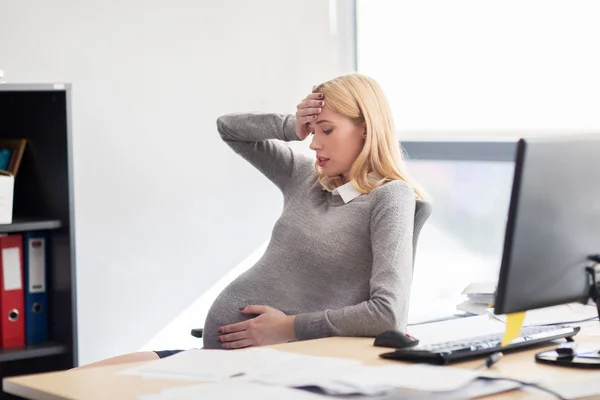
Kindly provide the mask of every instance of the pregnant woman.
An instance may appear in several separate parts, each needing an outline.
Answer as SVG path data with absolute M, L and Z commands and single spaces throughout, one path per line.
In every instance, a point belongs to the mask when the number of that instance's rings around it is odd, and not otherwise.
M 356 73 L 339 77 L 315 87 L 299 104 L 295 115 L 259 113 L 241 113 L 222 116 L 217 121 L 218 131 L 225 143 L 262 173 L 280 189 L 284 199 L 283 212 L 273 228 L 270 243 L 261 259 L 222 291 L 210 308 L 204 328 L 203 343 L 205 349 L 236 349 L 333 336 L 374 336 L 388 329 L 406 330 L 412 276 L 414 227 L 425 221 L 415 221 L 416 202 L 425 198 L 424 193 L 406 171 L 388 103 L 379 85 L 372 79 Z M 154 359 L 171 355 L 182 350 L 165 350 L 120 356 L 91 365 Z M 283 142 L 309 139 L 316 159 L 296 153 Z

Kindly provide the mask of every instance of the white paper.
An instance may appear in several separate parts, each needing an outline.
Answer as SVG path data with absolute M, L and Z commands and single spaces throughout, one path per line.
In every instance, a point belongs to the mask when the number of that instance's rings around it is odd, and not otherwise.
M 272 385 L 277 385 L 295 387 L 316 386 L 322 389 L 327 393 L 333 395 L 349 395 L 353 394 L 372 395 L 381 395 L 397 389 L 407 389 L 431 392 L 457 390 L 482 375 L 481 371 L 448 367 L 442 367 L 427 365 L 408 365 L 398 364 L 396 365 L 374 366 L 361 365 L 352 366 L 331 370 L 314 370 L 303 369 L 299 371 L 295 369 L 273 371 L 269 374 L 259 374 L 249 377 L 252 381 Z
M 187 379 L 201 381 L 218 381 L 242 374 L 247 377 L 262 374 L 267 374 L 280 370 L 288 370 L 299 371 L 303 369 L 318 371 L 334 370 L 348 366 L 361 365 L 361 361 L 341 358 L 311 356 L 287 352 L 266 348 L 252 348 L 245 350 L 189 350 L 127 370 L 116 373 L 126 375 L 133 375 L 148 379 L 157 378 Z
M 444 321 L 418 325 L 409 326 L 407 330 L 409 334 L 419 339 L 419 345 L 427 345 L 449 341 L 466 339 L 480 336 L 496 334 L 503 334 L 505 329 L 505 324 L 486 315 L 460 318 Z
M 476 282 L 469 285 L 463 290 L 462 294 L 468 295 L 471 294 L 495 294 L 496 290 L 496 282 Z
M 21 263 L 20 254 L 20 249 L 16 247 L 12 248 L 8 248 L 2 249 L 2 264 L 4 284 L 4 290 L 6 291 L 20 289 L 22 288 Z
M 378 389 L 386 391 L 392 389 L 401 388 L 427 391 L 431 392 L 456 390 L 472 381 L 481 375 L 481 371 L 457 368 L 445 366 L 445 367 L 421 364 L 406 365 L 398 364 L 399 365 L 379 366 L 363 366 L 356 369 L 356 373 L 339 378 L 335 381 L 360 389 Z
M 591 398 L 600 395 L 600 373 L 591 373 L 587 373 L 578 375 L 569 375 L 569 377 L 565 379 L 545 381 L 540 382 L 541 385 L 556 392 L 566 399 Z
M 156 394 L 138 396 L 138 400 L 178 400 L 201 399 L 221 399 L 225 400 L 246 399 L 275 400 L 322 400 L 324 396 L 297 389 L 265 385 L 236 380 L 230 380 L 225 382 L 211 383 L 168 389 Z
M 489 306 L 491 304 L 492 306 L 495 302 L 495 295 L 493 294 L 469 294 L 468 296 L 467 294 L 468 300 L 469 301 L 475 303 L 479 303 L 484 304 Z
M 29 283 L 29 293 L 40 293 L 46 291 L 45 284 L 45 247 L 46 249 L 45 239 L 41 238 L 34 238 L 29 239 L 27 248 L 28 254 L 29 269 L 28 273 Z
M 595 306 L 574 303 L 527 311 L 524 318 L 523 326 L 531 326 L 552 324 L 571 323 L 579 322 L 599 316 Z M 490 316 L 506 324 L 506 315 L 495 315 L 493 307 L 487 310 Z
M 473 303 L 475 302 L 468 301 L 464 301 L 456 306 L 457 311 L 458 310 L 463 311 L 473 314 L 482 315 L 487 314 L 487 311 L 489 304 Z

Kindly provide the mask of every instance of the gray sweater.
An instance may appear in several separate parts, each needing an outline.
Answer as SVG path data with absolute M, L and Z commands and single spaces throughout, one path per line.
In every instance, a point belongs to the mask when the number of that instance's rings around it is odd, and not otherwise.
M 298 140 L 295 131 L 295 117 L 290 115 L 252 113 L 226 115 L 218 119 L 217 126 L 222 139 L 237 153 L 250 162 L 281 190 L 284 200 L 282 214 L 274 226 L 269 244 L 261 259 L 222 291 L 209 310 L 204 329 L 204 349 L 221 348 L 217 339 L 219 327 L 252 318 L 239 312 L 239 308 L 249 305 L 267 305 L 283 311 L 286 315 L 295 315 L 295 333 L 298 340 L 337 336 L 374 336 L 385 330 L 406 328 L 412 273 L 412 244 L 415 198 L 413 190 L 403 181 L 392 181 L 345 204 L 340 196 L 324 190 L 318 183 L 313 160 L 292 150 L 284 141 Z

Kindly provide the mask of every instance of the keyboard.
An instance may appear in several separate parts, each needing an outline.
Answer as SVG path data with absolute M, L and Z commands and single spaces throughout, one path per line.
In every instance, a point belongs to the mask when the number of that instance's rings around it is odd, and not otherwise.
M 380 354 L 380 358 L 443 365 L 485 357 L 499 351 L 505 353 L 516 350 L 520 350 L 541 345 L 548 345 L 550 341 L 563 338 L 570 338 L 578 333 L 581 328 L 567 325 L 551 325 L 547 326 L 531 326 L 522 328 L 519 336 L 506 346 L 500 345 L 504 333 L 495 334 L 433 344 L 415 346 Z

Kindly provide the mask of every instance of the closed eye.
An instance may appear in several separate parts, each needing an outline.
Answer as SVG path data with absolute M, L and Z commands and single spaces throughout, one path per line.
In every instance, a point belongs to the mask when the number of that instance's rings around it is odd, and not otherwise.
M 328 134 L 332 133 L 333 129 L 328 129 L 330 130 L 323 130 L 323 134 L 324 132 L 326 135 L 330 135 Z

